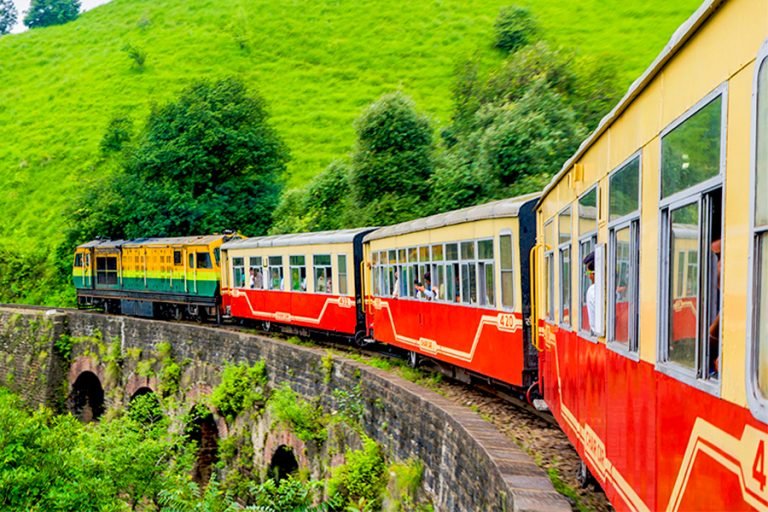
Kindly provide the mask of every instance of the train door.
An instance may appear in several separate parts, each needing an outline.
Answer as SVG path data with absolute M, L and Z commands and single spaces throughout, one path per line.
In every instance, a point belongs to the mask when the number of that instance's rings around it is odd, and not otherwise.
M 191 292 L 196 294 L 198 292 L 197 281 L 197 274 L 196 255 L 194 250 L 187 250 L 188 258 L 188 270 L 186 274 L 188 278 L 187 287 L 187 292 Z
M 85 288 L 93 288 L 93 280 L 91 263 L 92 261 L 92 249 L 88 249 L 88 250 L 82 254 L 83 259 L 82 274 L 83 284 Z

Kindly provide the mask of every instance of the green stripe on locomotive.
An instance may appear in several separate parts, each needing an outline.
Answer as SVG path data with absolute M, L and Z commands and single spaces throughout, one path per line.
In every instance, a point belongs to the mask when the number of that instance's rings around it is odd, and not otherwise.
M 219 274 L 213 271 L 207 272 L 198 272 L 196 280 L 193 272 L 188 273 L 186 284 L 183 275 L 176 276 L 172 279 L 168 276 L 153 276 L 149 272 L 145 281 L 143 273 L 134 276 L 122 275 L 122 284 L 96 284 L 93 288 L 100 290 L 120 290 L 140 292 L 184 294 L 200 297 L 215 297 L 219 283 Z M 73 274 L 73 282 L 76 289 L 91 289 L 92 279 L 88 276 L 84 276 L 79 272 Z

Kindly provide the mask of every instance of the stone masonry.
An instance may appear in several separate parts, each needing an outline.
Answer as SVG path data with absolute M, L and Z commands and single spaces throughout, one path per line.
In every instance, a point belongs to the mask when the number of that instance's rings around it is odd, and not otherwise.
M 122 351 L 141 349 L 142 353 L 151 354 L 159 342 L 171 342 L 175 359 L 187 361 L 183 378 L 195 389 L 210 389 L 218 383 L 218 373 L 226 363 L 265 361 L 271 385 L 288 381 L 295 392 L 306 398 L 319 397 L 324 408 L 332 410 L 332 391 L 337 388 L 350 390 L 359 384 L 366 407 L 363 425 L 367 433 L 399 461 L 414 458 L 422 460 L 424 471 L 422 486 L 439 511 L 570 511 L 569 503 L 554 490 L 547 476 L 528 456 L 475 413 L 413 383 L 364 364 L 334 356 L 331 374 L 323 366 L 325 351 L 216 327 L 156 321 L 67 310 L 52 311 L 0 308 L 0 383 L 18 392 L 32 403 L 62 404 L 63 383 L 77 377 L 76 372 L 64 367 L 54 347 L 57 337 L 66 335 L 76 338 L 99 334 L 106 340 L 119 341 Z M 73 353 L 72 361 L 82 361 L 83 354 Z

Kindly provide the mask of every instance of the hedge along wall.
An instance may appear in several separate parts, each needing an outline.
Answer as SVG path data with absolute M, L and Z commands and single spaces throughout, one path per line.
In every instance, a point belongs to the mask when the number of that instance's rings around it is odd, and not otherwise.
M 42 350 L 50 359 L 46 366 L 57 371 L 31 386 L 9 386 L 34 402 L 62 403 L 62 382 L 67 378 L 53 345 L 62 334 L 78 340 L 99 335 L 105 344 L 119 345 L 122 353 L 154 354 L 159 343 L 171 342 L 175 361 L 184 361 L 184 387 L 213 388 L 218 382 L 218 371 L 227 363 L 265 361 L 271 385 L 287 382 L 300 395 L 308 399 L 319 397 L 325 410 L 333 410 L 333 389 L 353 390 L 359 383 L 365 407 L 363 425 L 367 434 L 378 442 L 397 460 L 415 458 L 422 461 L 424 469 L 422 486 L 439 511 L 510 511 L 571 510 L 567 501 L 555 491 L 546 475 L 528 456 L 475 413 L 421 387 L 381 370 L 335 356 L 330 367 L 324 350 L 299 346 L 264 337 L 212 327 L 70 311 L 55 315 L 41 311 L 0 309 L 0 383 L 27 381 L 40 373 L 21 365 L 5 364 L 7 357 L 42 360 Z M 108 399 L 127 401 L 126 397 L 105 389 Z M 40 329 L 44 322 L 49 322 L 52 328 Z M 73 357 L 79 356 L 76 344 Z

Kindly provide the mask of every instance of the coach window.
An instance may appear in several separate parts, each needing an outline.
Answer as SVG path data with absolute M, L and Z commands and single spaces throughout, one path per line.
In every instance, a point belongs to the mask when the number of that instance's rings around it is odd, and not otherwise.
M 81 253 L 75 253 L 74 267 L 83 267 L 83 257 L 82 259 L 83 254 Z
M 301 255 L 289 256 L 289 267 L 291 283 L 291 291 L 306 291 L 306 271 L 305 256 Z
M 181 266 L 182 264 L 182 252 L 179 250 L 174 250 L 173 255 L 173 262 L 175 266 Z
M 589 271 L 585 262 L 588 255 L 593 253 L 597 240 L 598 210 L 597 206 L 598 190 L 596 186 L 579 198 L 578 206 L 579 250 L 579 256 L 578 265 L 580 269 L 579 276 L 579 330 L 587 335 L 591 335 L 594 327 L 590 321 L 587 299 L 587 293 L 594 280 L 594 264 Z
M 558 230 L 560 283 L 560 299 L 559 303 L 561 315 L 560 320 L 560 324 L 565 327 L 571 327 L 571 317 L 570 313 L 571 303 L 571 207 L 568 207 L 558 215 Z
M 246 285 L 245 279 L 244 262 L 244 258 L 240 257 L 233 257 L 232 260 L 233 271 L 234 285 L 236 287 L 245 287 Z
M 209 269 L 213 268 L 211 257 L 208 252 L 197 252 L 197 264 L 198 268 Z
M 639 243 L 640 239 L 639 224 L 640 194 L 640 156 L 636 154 L 609 176 L 609 204 L 608 291 L 608 341 L 623 349 L 634 353 L 638 352 L 639 282 Z M 677 264 L 682 271 L 683 265 Z
M 269 290 L 283 290 L 283 261 L 282 256 L 270 256 L 268 259 L 268 284 Z
M 421 285 L 426 286 L 425 280 L 429 277 L 431 282 L 430 261 L 429 246 L 424 246 L 418 248 L 419 256 L 419 273 L 416 279 L 420 281 Z
M 468 242 L 463 242 L 460 244 L 461 288 L 461 302 L 467 304 L 477 304 L 477 298 L 476 266 L 475 257 L 475 245 L 473 241 Z
M 347 263 L 347 255 L 338 255 L 337 261 L 338 263 L 338 275 L 339 287 L 338 285 L 340 295 L 347 295 L 348 293 Z M 329 293 L 332 293 L 332 284 L 329 284 L 328 287 Z
M 724 91 L 720 90 L 706 98 L 680 120 L 662 133 L 661 144 L 661 230 L 660 266 L 662 274 L 661 329 L 661 361 L 674 364 L 664 366 L 664 370 L 689 382 L 716 382 L 719 377 L 720 336 L 719 315 L 721 307 L 719 264 L 722 229 L 722 178 L 721 173 L 724 142 Z M 676 292 L 682 276 L 685 280 L 684 294 L 679 297 Z M 717 391 L 714 385 L 709 390 Z
M 249 281 L 250 279 L 250 272 L 253 271 L 253 284 L 252 288 L 257 289 L 263 289 L 264 287 L 263 262 L 263 258 L 260 256 L 250 256 L 249 259 Z
M 501 284 L 501 304 L 506 309 L 512 309 L 514 306 L 514 282 L 513 273 L 514 271 L 512 263 L 512 234 L 501 234 L 499 238 L 500 258 L 499 257 Z
M 332 284 L 332 278 L 331 255 L 314 255 L 313 258 L 314 282 L 314 289 L 315 293 L 332 293 L 328 286 L 328 282 Z
M 433 290 L 435 293 L 435 300 L 445 300 L 445 267 L 443 263 L 444 260 L 443 245 L 441 244 L 431 246 L 431 253 L 432 269 L 431 274 Z
M 478 273 L 479 281 L 479 301 L 481 306 L 495 306 L 495 301 L 494 262 L 493 239 L 481 240 L 477 242 Z
M 753 143 L 754 178 L 753 195 L 754 213 L 753 244 L 754 256 L 752 306 L 753 315 L 752 338 L 749 362 L 750 371 L 749 376 L 753 383 L 750 401 L 754 411 L 757 405 L 763 421 L 768 417 L 765 400 L 768 399 L 768 205 L 765 200 L 768 195 L 768 41 L 761 51 L 755 78 L 755 91 L 753 107 Z M 758 404 L 753 403 L 753 395 L 760 398 Z
M 446 271 L 446 291 L 445 300 L 453 302 L 460 302 L 459 269 L 459 264 L 458 243 L 450 243 L 445 245 Z
M 371 268 L 372 292 L 373 296 L 379 296 L 380 292 L 380 288 L 381 266 L 378 252 L 373 252 L 371 255 Z
M 544 234 L 545 254 L 544 258 L 546 282 L 545 297 L 546 295 L 546 318 L 552 322 L 555 322 L 555 309 L 554 280 L 555 275 L 554 270 L 554 253 L 553 249 L 556 245 L 554 232 L 555 228 L 555 223 L 553 218 L 544 223 Z

